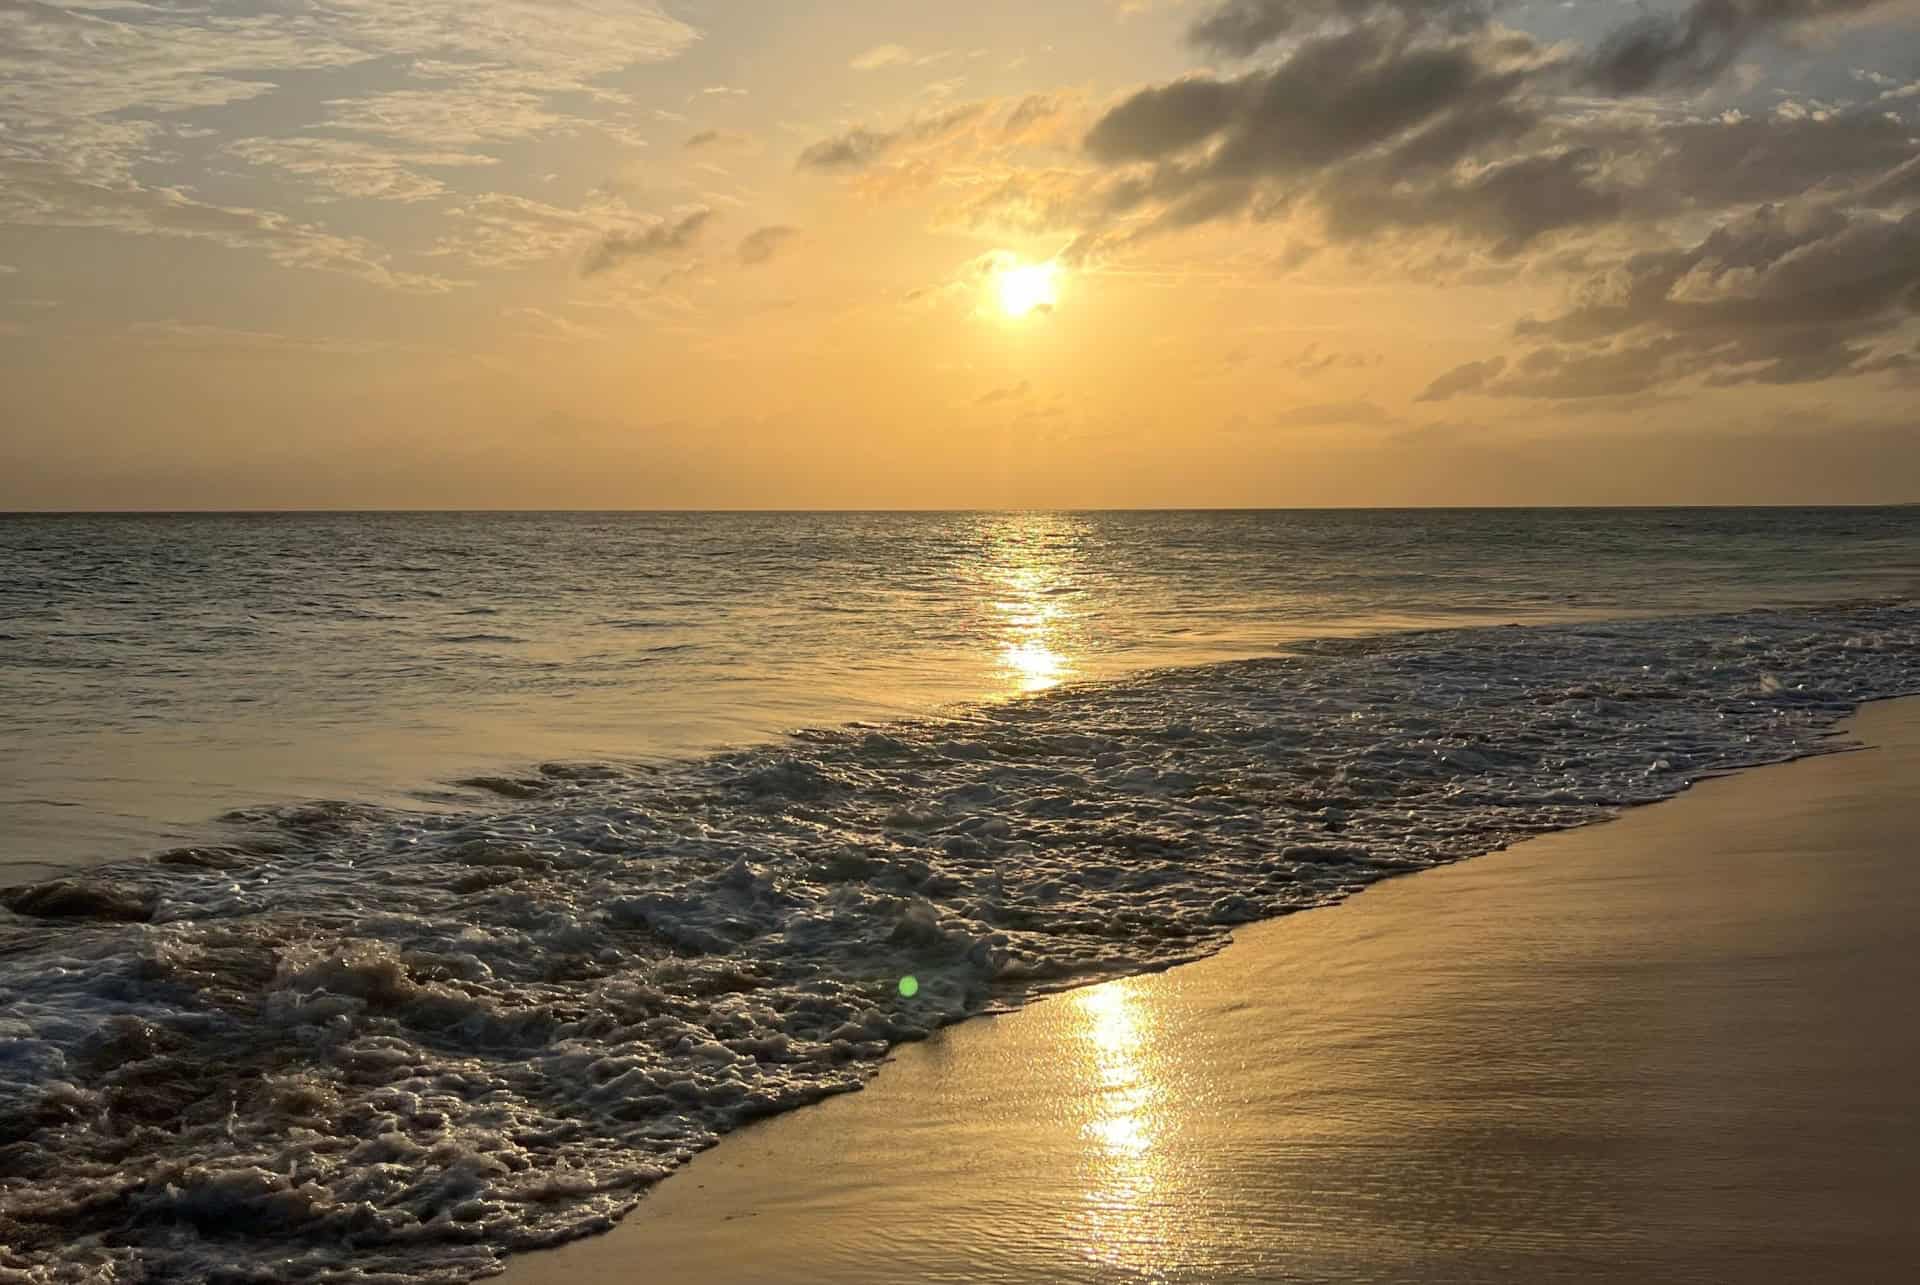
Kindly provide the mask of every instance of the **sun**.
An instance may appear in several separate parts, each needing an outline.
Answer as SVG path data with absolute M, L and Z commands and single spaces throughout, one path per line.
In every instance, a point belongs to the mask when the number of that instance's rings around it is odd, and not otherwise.
M 1023 318 L 1037 311 L 1051 311 L 1057 303 L 1058 265 L 1052 261 L 1004 268 L 997 274 L 997 285 L 1000 308 L 1010 318 Z

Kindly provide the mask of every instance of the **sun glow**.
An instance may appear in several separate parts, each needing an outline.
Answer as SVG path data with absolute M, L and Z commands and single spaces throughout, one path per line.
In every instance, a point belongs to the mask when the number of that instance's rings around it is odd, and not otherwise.
M 1005 267 L 998 273 L 997 284 L 1000 307 L 1007 316 L 1014 318 L 1025 317 L 1037 311 L 1051 311 L 1057 303 L 1058 266 L 1052 262 Z

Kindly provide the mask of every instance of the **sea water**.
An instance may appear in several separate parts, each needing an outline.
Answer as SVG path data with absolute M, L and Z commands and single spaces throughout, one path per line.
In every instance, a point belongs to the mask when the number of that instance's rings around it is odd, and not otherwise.
M 1920 510 L 946 515 L 294 515 L 0 518 L 0 848 L 12 911 L 0 911 L 0 1280 L 465 1280 L 508 1253 L 601 1228 L 670 1169 L 738 1123 L 859 1086 L 892 1044 L 966 1015 L 1218 949 L 1233 925 L 1335 901 L 1366 884 L 1669 796 L 1705 775 L 1834 747 L 1830 725 L 1862 700 L 1920 690 Z

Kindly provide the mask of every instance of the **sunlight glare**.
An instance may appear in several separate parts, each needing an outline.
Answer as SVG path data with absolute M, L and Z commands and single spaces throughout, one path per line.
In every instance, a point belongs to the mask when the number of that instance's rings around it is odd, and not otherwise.
M 1029 640 L 1017 643 L 1009 642 L 1003 647 L 1002 656 L 1004 666 L 1016 677 L 1019 689 L 1025 693 L 1037 693 L 1059 685 L 1066 664 L 1063 657 L 1039 640 Z
M 1037 311 L 1051 311 L 1057 304 L 1058 265 L 1050 262 L 1007 267 L 998 274 L 998 292 L 1001 309 L 1009 318 L 1023 318 Z

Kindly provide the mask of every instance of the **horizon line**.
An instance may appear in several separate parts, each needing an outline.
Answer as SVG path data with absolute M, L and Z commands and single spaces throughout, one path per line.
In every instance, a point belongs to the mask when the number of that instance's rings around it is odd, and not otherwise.
M 1920 507 L 1920 499 L 1897 501 L 1814 501 L 1631 503 L 1304 505 L 1033 506 L 765 507 L 554 507 L 532 506 L 96 508 L 0 508 L 0 518 L 40 517 L 171 516 L 334 516 L 462 514 L 584 515 L 593 514 L 720 516 L 725 515 L 789 515 L 1119 513 L 1332 513 L 1578 511 L 1601 512 L 1846 509 L 1892 509 Z

